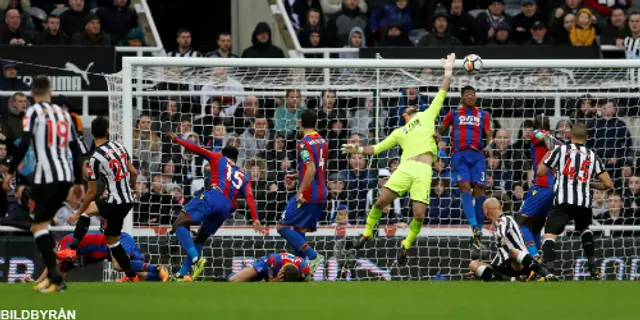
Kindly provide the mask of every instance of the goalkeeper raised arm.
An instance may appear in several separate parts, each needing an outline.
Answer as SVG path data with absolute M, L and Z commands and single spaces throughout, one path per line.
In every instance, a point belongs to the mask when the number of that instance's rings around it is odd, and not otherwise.
M 405 264 L 408 251 L 414 243 L 422 227 L 430 195 L 432 175 L 432 164 L 436 159 L 438 149 L 435 137 L 436 131 L 435 122 L 440 112 L 450 84 L 456 54 L 452 53 L 442 60 L 444 71 L 444 77 L 438 93 L 427 110 L 420 112 L 417 106 L 410 106 L 405 109 L 402 115 L 406 124 L 396 129 L 382 142 L 373 146 L 361 146 L 346 144 L 342 146 L 342 151 L 348 153 L 360 153 L 368 155 L 375 155 L 399 145 L 402 149 L 401 163 L 380 192 L 378 198 L 368 214 L 365 231 L 353 248 L 358 249 L 362 248 L 366 242 L 373 238 L 373 230 L 380 219 L 384 208 L 391 204 L 396 197 L 404 195 L 408 190 L 412 201 L 413 218 L 409 226 L 409 232 L 406 238 L 400 244 L 400 248 L 397 258 L 399 264 Z

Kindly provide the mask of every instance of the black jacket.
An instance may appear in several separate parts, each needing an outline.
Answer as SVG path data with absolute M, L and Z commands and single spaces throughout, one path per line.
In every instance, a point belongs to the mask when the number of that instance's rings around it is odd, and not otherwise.
M 109 35 L 102 31 L 95 36 L 90 35 L 84 31 L 76 33 L 71 39 L 70 42 L 71 45 L 92 46 L 111 46 L 112 44 L 111 39 Z
M 60 30 L 56 36 L 52 36 L 48 31 L 42 31 L 34 38 L 33 43 L 35 45 L 69 45 L 69 36 Z
M 4 45 L 8 45 L 12 39 L 23 39 L 26 43 L 24 44 L 30 44 L 34 37 L 34 33 L 31 31 L 22 27 L 14 32 L 10 31 L 5 22 L 0 25 L 0 44 Z
M 603 45 L 615 45 L 617 39 L 623 39 L 628 36 L 631 36 L 631 33 L 629 29 L 626 25 L 621 29 L 613 25 L 608 24 L 604 29 L 600 37 L 600 43 Z
M 525 42 L 524 45 L 534 45 L 532 46 L 541 45 L 552 45 L 555 43 L 554 40 L 549 37 L 545 36 L 542 41 L 543 42 L 538 42 L 532 39 L 532 38 Z
M 464 13 L 460 15 L 449 14 L 448 19 L 448 30 L 452 36 L 458 39 L 463 45 L 468 46 L 474 45 L 474 32 L 475 28 L 474 23 L 475 21 L 473 17 L 467 13 Z
M 529 40 L 531 36 L 530 30 L 534 22 L 543 20 L 540 14 L 536 13 L 531 17 L 527 17 L 522 13 L 521 13 L 512 18 L 512 24 L 511 33 L 513 41 L 518 44 L 522 44 Z
M 488 31 L 493 27 L 495 31 L 498 24 L 502 23 L 506 23 L 511 27 L 511 22 L 508 16 L 504 12 L 500 18 L 495 20 L 489 15 L 488 10 L 478 14 L 475 19 L 475 37 L 474 35 L 476 45 L 483 45 L 494 39 L 488 39 Z
M 390 25 L 385 32 L 385 34 L 381 40 L 379 46 L 384 47 L 414 47 L 414 45 L 411 41 L 406 33 L 400 28 L 400 34 L 396 36 L 390 36 L 389 31 L 393 28 Z
M 70 9 L 60 15 L 60 30 L 68 35 L 74 35 L 78 32 L 84 31 L 86 23 L 86 17 L 88 13 L 86 11 L 82 11 L 78 12 Z
M 126 37 L 129 31 L 138 25 L 137 13 L 133 9 L 129 8 L 130 0 L 129 0 L 124 8 L 120 8 L 113 5 L 99 9 L 97 13 L 98 17 L 100 18 L 102 30 L 110 35 L 112 43 L 114 46 L 122 39 Z
M 255 29 L 252 35 L 252 46 L 244 50 L 242 54 L 242 58 L 284 58 L 285 56 L 282 50 L 278 47 L 272 44 L 272 34 L 271 30 L 269 26 L 266 22 L 261 22 L 257 24 Z M 269 35 L 269 39 L 266 43 L 262 43 L 258 41 L 256 37 L 258 33 L 262 33 L 266 31 Z

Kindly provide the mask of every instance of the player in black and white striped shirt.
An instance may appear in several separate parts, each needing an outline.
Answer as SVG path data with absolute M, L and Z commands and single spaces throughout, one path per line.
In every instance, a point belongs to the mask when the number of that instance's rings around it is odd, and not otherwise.
M 124 220 L 132 208 L 134 199 L 132 189 L 135 184 L 138 173 L 132 163 L 130 155 L 121 144 L 108 139 L 109 121 L 104 117 L 97 117 L 92 121 L 91 130 L 96 147 L 87 166 L 87 171 L 89 179 L 87 193 L 79 209 L 69 220 L 73 221 L 78 219 L 74 233 L 74 238 L 68 249 L 58 251 L 58 258 L 63 259 L 75 258 L 77 248 L 87 232 L 90 224 L 90 216 L 98 214 L 106 219 L 106 225 L 104 232 L 107 243 L 112 255 L 126 275 L 123 281 L 132 281 L 137 282 L 136 270 L 132 269 L 131 264 L 125 250 L 119 242 Z M 108 196 L 92 202 L 97 194 L 98 179 L 103 179 L 108 191 Z
M 497 253 L 490 265 L 479 260 L 472 261 L 469 266 L 471 270 L 471 276 L 479 278 L 486 282 L 491 281 L 513 281 L 517 278 L 522 277 L 525 279 L 530 279 L 533 273 L 538 275 L 542 281 L 556 281 L 556 277 L 551 274 L 529 254 L 519 227 L 513 218 L 504 214 L 502 210 L 502 204 L 495 198 L 489 198 L 483 204 L 483 210 L 488 220 L 491 221 L 495 228 L 494 234 L 497 245 Z
M 606 190 L 613 187 L 613 183 L 602 162 L 595 152 L 584 145 L 587 140 L 587 129 L 585 125 L 579 123 L 574 125 L 571 132 L 572 140 L 570 144 L 558 146 L 538 165 L 537 176 L 545 176 L 550 169 L 555 170 L 556 176 L 554 188 L 555 194 L 554 205 L 546 222 L 542 245 L 543 259 L 548 268 L 553 272 L 555 256 L 555 242 L 558 236 L 573 219 L 575 223 L 575 230 L 581 233 L 581 238 L 592 279 L 600 279 L 594 259 L 594 245 L 593 234 L 589 227 L 593 221 L 591 188 Z M 597 176 L 601 182 L 592 181 Z
M 27 111 L 23 121 L 24 134 L 20 144 L 13 154 L 13 158 L 8 173 L 5 177 L 3 188 L 7 190 L 8 184 L 32 142 L 36 158 L 36 166 L 31 196 L 36 206 L 31 213 L 33 221 L 31 229 L 45 265 L 50 271 L 47 276 L 48 280 L 33 289 L 48 292 L 55 292 L 62 291 L 66 287 L 56 267 L 56 257 L 54 253 L 54 240 L 48 229 L 53 218 L 68 196 L 72 183 L 76 184 L 76 192 L 83 193 L 82 180 L 82 165 L 81 150 L 78 144 L 75 126 L 68 112 L 56 105 L 51 103 L 51 87 L 48 77 L 44 75 L 39 75 L 33 78 L 31 93 L 35 103 Z M 68 158 L 70 148 L 73 161 Z

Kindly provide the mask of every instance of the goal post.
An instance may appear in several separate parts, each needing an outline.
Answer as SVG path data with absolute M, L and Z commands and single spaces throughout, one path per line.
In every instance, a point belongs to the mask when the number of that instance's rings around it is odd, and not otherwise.
M 470 232 L 454 187 L 450 185 L 450 153 L 446 144 L 438 146 L 440 162 L 434 164 L 433 193 L 425 224 L 406 268 L 395 265 L 395 250 L 407 231 L 405 224 L 410 221 L 410 203 L 405 196 L 389 208 L 389 216 L 381 221 L 375 242 L 356 254 L 339 248 L 362 233 L 368 207 L 377 195 L 380 184 L 395 167 L 400 155 L 397 149 L 378 155 L 377 160 L 340 155 L 338 143 L 349 142 L 374 144 L 402 124 L 401 109 L 411 102 L 426 108 L 437 92 L 443 74 L 441 60 L 329 59 L 245 59 L 142 57 L 124 57 L 122 72 L 106 76 L 110 91 L 123 93 L 109 98 L 112 137 L 140 156 L 141 171 L 146 181 L 141 187 L 139 202 L 126 224 L 153 262 L 178 267 L 184 257 L 176 238 L 167 232 L 181 205 L 206 184 L 207 170 L 203 163 L 162 139 L 162 129 L 170 128 L 185 137 L 189 137 L 215 151 L 228 143 L 239 147 L 242 159 L 237 163 L 256 180 L 254 186 L 260 216 L 269 233 L 265 236 L 255 234 L 248 225 L 245 204 L 240 200 L 238 211 L 205 246 L 204 253 L 212 261 L 205 271 L 206 278 L 218 278 L 238 270 L 261 256 L 288 248 L 274 228 L 283 206 L 295 186 L 287 186 L 282 176 L 295 170 L 296 116 L 302 105 L 322 113 L 318 123 L 332 147 L 327 179 L 330 195 L 326 212 L 317 232 L 308 234 L 309 242 L 329 259 L 313 277 L 317 280 L 337 280 L 340 267 L 350 269 L 348 279 L 381 280 L 463 279 L 470 260 Z M 458 107 L 461 87 L 468 84 L 477 88 L 478 106 L 487 110 L 501 127 L 502 141 L 507 146 L 488 158 L 487 171 L 494 183 L 490 193 L 504 201 L 507 214 L 516 213 L 532 180 L 526 138 L 518 138 L 535 114 L 544 113 L 552 118 L 552 130 L 568 138 L 563 121 L 572 119 L 581 107 L 579 101 L 591 100 L 594 115 L 603 111 L 608 98 L 612 100 L 631 137 L 631 145 L 616 145 L 611 154 L 625 154 L 625 159 L 616 165 L 615 172 L 624 172 L 629 161 L 636 161 L 640 140 L 640 84 L 637 77 L 640 60 L 483 60 L 483 71 L 474 75 L 464 72 L 458 56 L 451 85 L 439 122 L 450 109 Z M 633 214 L 621 227 L 603 218 L 610 210 L 600 206 L 596 217 L 597 256 L 605 274 L 612 279 L 637 279 L 640 260 L 640 222 Z M 561 273 L 566 278 L 581 278 L 584 273 L 580 237 L 570 231 L 557 242 Z M 492 245 L 490 227 L 485 224 L 483 260 L 488 260 Z M 337 100 L 330 110 L 324 109 L 324 90 L 335 90 Z M 615 178 L 622 183 L 618 192 L 626 206 L 626 192 L 633 187 L 628 178 Z M 347 224 L 337 223 L 341 211 L 346 211 Z M 600 205 L 611 200 L 609 195 L 598 195 Z M 255 113 L 242 113 L 256 105 Z M 257 124 L 266 118 L 266 129 Z M 622 207 L 627 213 L 637 209 Z M 105 279 L 116 278 L 106 272 Z

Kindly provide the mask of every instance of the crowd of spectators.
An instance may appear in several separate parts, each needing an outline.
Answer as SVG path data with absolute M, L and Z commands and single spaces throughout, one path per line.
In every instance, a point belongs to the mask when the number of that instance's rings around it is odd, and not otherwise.
M 0 4 L 0 45 L 69 45 L 92 46 L 145 46 L 144 35 L 138 24 L 138 15 L 131 5 L 131 0 L 70 0 L 66 1 L 30 0 L 2 0 Z M 31 14 L 32 7 L 40 7 L 46 14 L 46 18 Z

